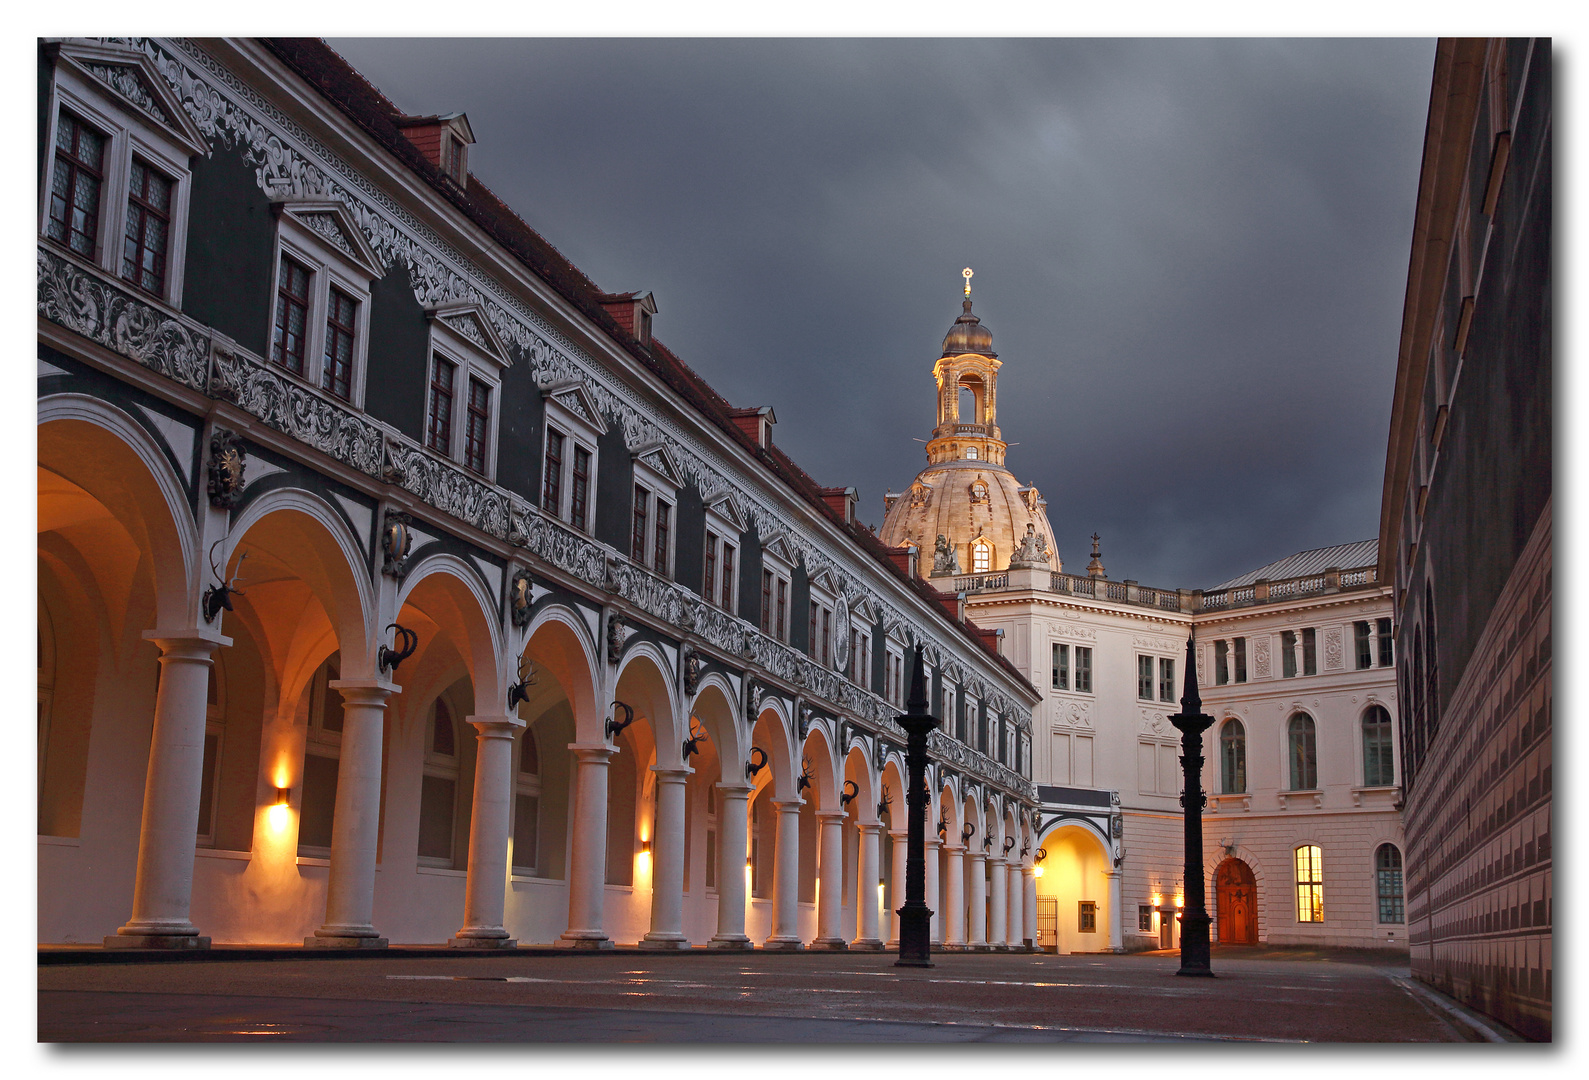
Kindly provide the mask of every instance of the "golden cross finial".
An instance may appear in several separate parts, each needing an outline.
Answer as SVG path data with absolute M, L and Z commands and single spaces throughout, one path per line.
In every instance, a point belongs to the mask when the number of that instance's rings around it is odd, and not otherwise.
M 965 280 L 965 296 L 969 298 L 971 294 L 971 280 L 975 271 L 968 267 L 962 270 L 962 275 Z

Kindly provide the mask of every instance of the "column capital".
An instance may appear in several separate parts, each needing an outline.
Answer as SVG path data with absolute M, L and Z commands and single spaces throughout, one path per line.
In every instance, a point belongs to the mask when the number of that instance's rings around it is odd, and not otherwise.
M 798 813 L 801 808 L 805 804 L 803 799 L 795 798 L 797 799 L 786 801 L 773 801 L 771 804 L 776 811 L 782 814 L 793 814 Z
M 846 812 L 842 810 L 817 810 L 814 815 L 818 821 L 824 823 L 831 822 L 842 823 L 843 819 L 847 816 Z
M 603 744 L 588 745 L 584 744 L 569 744 L 568 749 L 574 752 L 581 763 L 592 762 L 607 763 L 613 755 L 618 752 L 617 748 Z
M 908 829 L 896 829 L 890 828 L 888 831 L 891 838 L 898 842 L 903 842 L 908 841 Z
M 1106 878 L 1117 878 L 1121 876 L 1121 870 L 1117 869 L 1112 869 L 1108 870 L 1104 870 L 1103 873 Z
M 651 770 L 656 777 L 658 783 L 681 784 L 687 782 L 688 777 L 693 774 L 695 770 L 684 767 L 652 766 Z
M 945 852 L 952 855 L 959 855 L 964 853 L 966 849 L 963 845 L 958 844 L 947 841 L 941 841 L 940 844 Z
M 161 649 L 163 657 L 168 656 L 178 659 L 200 661 L 209 659 L 215 648 L 229 646 L 233 643 L 231 638 L 207 627 L 203 628 L 181 628 L 145 630 L 142 634 L 143 639 L 153 642 Z
M 968 851 L 968 857 L 975 861 L 985 862 L 989 856 L 984 852 L 972 849 Z
M 355 678 L 328 681 L 327 685 L 341 694 L 345 702 L 350 704 L 384 706 L 390 696 L 401 693 L 402 688 L 396 684 L 385 679 L 373 678 Z
M 880 834 L 884 828 L 881 822 L 857 822 L 857 830 L 863 834 L 874 835 Z
M 480 738 L 493 738 L 510 739 L 527 726 L 525 721 L 516 716 L 506 715 L 472 715 L 465 718 L 467 722 L 475 727 Z
M 736 781 L 723 781 L 712 785 L 727 798 L 746 798 L 755 790 L 754 785 Z

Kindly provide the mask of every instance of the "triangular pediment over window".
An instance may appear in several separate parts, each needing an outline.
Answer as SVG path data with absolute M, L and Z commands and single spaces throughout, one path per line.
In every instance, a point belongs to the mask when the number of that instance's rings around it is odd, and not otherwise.
M 107 90 L 122 106 L 141 119 L 153 121 L 191 153 L 209 156 L 209 147 L 201 131 L 188 115 L 151 58 L 140 50 L 126 46 L 82 41 L 63 41 L 46 46 L 58 61 L 71 64 Z
M 441 323 L 468 341 L 489 358 L 505 368 L 511 366 L 512 361 L 500 337 L 492 326 L 483 309 L 478 304 L 460 303 L 427 308 L 427 315 Z
M 339 200 L 313 199 L 296 199 L 274 202 L 273 207 L 319 237 L 368 274 L 372 280 L 383 276 L 384 268 L 381 260 L 364 236 L 345 204 Z
M 730 493 L 726 493 L 707 504 L 707 509 L 716 514 L 731 524 L 736 531 L 744 532 L 747 527 L 743 514 L 740 509 L 734 496 Z
M 795 554 L 782 533 L 778 533 L 763 541 L 763 552 L 770 555 L 792 568 L 798 561 Z
M 556 403 L 573 416 L 587 424 L 599 434 L 605 434 L 608 426 L 588 389 L 582 381 L 573 381 L 553 385 L 546 389 L 545 396 Z
M 635 460 L 649 468 L 676 489 L 684 487 L 684 482 L 676 461 L 667 446 L 660 442 L 653 442 L 639 448 L 634 455 Z

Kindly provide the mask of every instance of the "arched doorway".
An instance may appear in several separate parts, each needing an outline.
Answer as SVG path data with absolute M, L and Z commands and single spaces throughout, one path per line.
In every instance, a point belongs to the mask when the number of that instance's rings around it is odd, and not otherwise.
M 1053 912 L 1053 930 L 1043 934 L 1043 945 L 1060 954 L 1104 952 L 1111 948 L 1108 872 L 1112 869 L 1112 862 L 1102 837 L 1095 830 L 1073 823 L 1059 825 L 1044 835 L 1040 845 L 1046 857 L 1041 864 L 1042 874 L 1035 881 L 1038 909 Z
M 1232 857 L 1224 860 L 1215 871 L 1215 882 L 1218 943 L 1234 945 L 1244 944 L 1257 945 L 1256 885 L 1254 876 L 1249 866 L 1240 859 Z

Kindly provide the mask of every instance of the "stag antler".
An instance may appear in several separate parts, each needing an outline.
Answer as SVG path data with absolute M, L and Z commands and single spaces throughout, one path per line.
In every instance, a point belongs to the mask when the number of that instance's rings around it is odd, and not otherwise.
M 746 774 L 748 779 L 753 779 L 761 770 L 767 766 L 768 759 L 766 753 L 762 748 L 753 746 L 750 753 L 750 760 L 746 766 Z
M 218 583 L 207 588 L 202 598 L 202 609 L 206 622 L 213 622 L 221 610 L 234 611 L 231 599 L 233 595 L 245 595 L 241 589 L 236 588 L 236 584 L 243 560 L 248 556 L 246 550 L 238 557 L 238 572 L 229 581 L 216 566 L 214 558 L 216 548 L 225 541 L 224 537 L 212 543 L 209 553 L 209 561 L 212 572 Z
M 509 685 L 508 692 L 508 708 L 510 712 L 516 710 L 518 704 L 527 700 L 529 688 L 537 684 L 539 675 L 535 672 L 533 662 L 526 656 L 520 656 L 518 664 L 519 681 Z
M 682 756 L 686 763 L 692 755 L 699 753 L 699 744 L 709 736 L 696 717 L 690 716 L 690 737 L 684 740 L 682 746 Z
M 877 806 L 877 813 L 880 818 L 884 816 L 892 805 L 893 799 L 889 790 L 885 785 L 882 792 L 882 796 Z
M 607 738 L 613 740 L 635 721 L 634 709 L 623 702 L 614 701 L 612 704 L 613 716 L 607 720 L 604 728 Z M 617 714 L 620 709 L 625 713 L 625 719 L 620 722 L 617 718 Z
M 858 787 L 853 780 L 845 780 L 841 795 L 841 807 L 846 807 L 854 800 L 858 797 L 859 791 Z
M 809 787 L 811 782 L 810 771 L 810 763 L 808 757 L 802 756 L 802 771 L 797 780 L 797 792 L 802 791 Z

